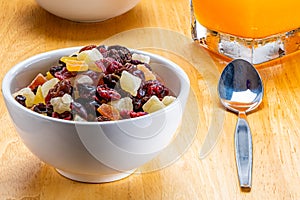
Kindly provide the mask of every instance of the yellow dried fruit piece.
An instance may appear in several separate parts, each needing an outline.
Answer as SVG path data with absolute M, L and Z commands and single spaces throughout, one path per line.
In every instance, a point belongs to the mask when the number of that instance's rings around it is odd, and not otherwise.
M 157 96 L 153 95 L 143 106 L 144 107 L 142 107 L 144 111 L 148 113 L 152 113 L 159 110 L 164 108 L 165 106 L 159 99 Z
M 46 79 L 49 80 L 54 78 L 54 77 L 48 70 L 46 73 Z
M 105 117 L 106 117 L 113 121 L 116 120 L 120 119 L 120 114 L 118 110 L 112 106 L 107 104 L 102 104 L 98 107 L 97 111 L 102 115 Z
M 120 85 L 123 90 L 129 93 L 134 96 L 138 95 L 137 94 L 137 91 L 139 88 L 141 84 L 142 80 L 140 78 L 133 75 L 126 71 L 123 71 L 120 78 Z
M 43 97 L 42 90 L 41 88 L 43 87 L 39 86 L 38 85 L 38 89 L 37 89 L 33 104 L 37 105 L 37 104 L 41 103 L 45 104 L 45 98 Z
M 137 64 L 137 69 L 142 71 L 143 72 L 145 77 L 145 81 L 152 80 L 156 80 L 156 76 L 152 73 L 153 72 L 149 70 L 145 65 L 139 64 L 138 66 Z
M 60 80 L 56 78 L 52 78 L 54 79 L 51 79 L 44 83 L 41 88 L 43 97 L 45 98 L 47 95 L 50 89 L 54 87 L 59 81 Z
M 69 62 L 70 61 L 77 61 L 78 60 L 77 57 L 65 56 L 63 57 L 61 57 L 60 60 L 61 61 L 65 63 Z
M 162 103 L 166 106 L 170 105 L 172 103 L 176 100 L 176 97 L 172 96 L 166 96 L 162 99 Z
M 72 72 L 81 71 L 87 71 L 88 69 L 88 64 L 84 62 L 86 61 L 75 60 L 70 60 L 66 62 L 66 66 L 67 70 Z

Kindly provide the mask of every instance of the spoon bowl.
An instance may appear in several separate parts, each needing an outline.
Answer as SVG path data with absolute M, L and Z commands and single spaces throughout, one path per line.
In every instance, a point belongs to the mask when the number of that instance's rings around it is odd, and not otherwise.
M 263 95 L 263 86 L 261 78 L 259 74 L 252 64 L 242 59 L 236 59 L 229 63 L 224 69 L 221 75 L 218 85 L 218 93 L 222 104 L 228 109 L 238 114 L 238 118 L 235 131 L 235 146 L 236 160 L 240 186 L 242 188 L 251 188 L 252 170 L 252 138 L 250 129 L 245 114 L 257 108 L 262 101 Z

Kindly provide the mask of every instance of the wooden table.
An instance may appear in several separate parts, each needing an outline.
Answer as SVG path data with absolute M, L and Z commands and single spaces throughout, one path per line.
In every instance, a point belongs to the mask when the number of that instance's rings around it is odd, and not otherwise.
M 91 44 L 110 44 L 119 43 L 134 48 L 142 49 L 164 55 L 181 66 L 189 75 L 191 82 L 191 92 L 178 136 L 166 151 L 159 156 L 160 161 L 159 165 L 154 165 L 154 161 L 138 169 L 136 173 L 122 180 L 104 184 L 88 184 L 71 181 L 59 175 L 54 168 L 42 162 L 24 146 L 16 131 L 5 107 L 2 94 L 0 98 L 0 199 L 135 199 L 139 200 L 146 199 L 256 199 L 300 199 L 300 191 L 298 187 L 300 182 L 300 117 L 299 113 L 300 103 L 300 56 L 296 54 L 265 67 L 258 68 L 264 82 L 265 90 L 263 102 L 255 112 L 249 114 L 248 119 L 253 135 L 253 186 L 251 192 L 244 192 L 239 189 L 234 155 L 233 134 L 237 117 L 234 113 L 226 112 L 220 104 L 216 92 L 216 86 L 219 74 L 226 62 L 202 49 L 190 39 L 189 16 L 189 0 L 143 0 L 131 11 L 121 16 L 99 23 L 76 23 L 58 18 L 41 9 L 33 0 L 0 1 L 0 25 L 0 54 L 2 59 L 0 78 L 1 83 L 5 73 L 15 64 L 35 54 L 58 48 Z M 213 149 L 200 158 L 199 154 L 206 135 L 212 140 Z

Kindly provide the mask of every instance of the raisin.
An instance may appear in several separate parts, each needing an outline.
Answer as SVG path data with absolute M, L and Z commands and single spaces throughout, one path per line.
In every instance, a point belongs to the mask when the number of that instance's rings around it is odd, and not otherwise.
M 54 77 L 55 77 L 55 73 L 61 71 L 64 67 L 65 66 L 58 65 L 56 66 L 52 66 L 49 70 L 50 74 Z
M 103 77 L 104 84 L 110 88 L 115 88 L 117 83 L 118 83 L 118 82 L 120 78 L 120 77 L 114 74 L 108 74 Z
M 67 94 L 72 95 L 73 87 L 71 86 L 71 82 L 68 80 L 62 80 L 58 82 L 54 87 L 50 89 L 45 99 L 46 104 L 49 104 L 51 99 L 57 97 L 61 97 L 65 94 Z
M 104 57 L 108 57 L 112 58 L 118 62 L 122 64 L 124 64 L 131 61 L 132 56 L 130 51 L 125 47 L 117 45 L 113 45 L 108 47 L 106 52 L 102 55 L 104 55 Z
M 87 119 L 88 117 L 87 111 L 86 110 L 83 106 L 83 105 L 78 102 L 72 102 L 71 107 L 72 112 L 73 116 L 75 114 L 77 114 L 84 119 Z
M 15 100 L 23 106 L 26 107 L 26 102 L 25 104 L 26 98 L 26 97 L 22 95 L 17 95 L 15 98 Z
M 55 118 L 67 120 L 72 120 L 73 118 L 73 116 L 71 112 L 70 111 L 66 111 L 60 114 L 56 112 L 54 112 L 52 113 L 52 117 Z
M 40 104 L 34 105 L 34 107 L 32 109 L 33 111 L 39 113 L 39 114 L 43 114 L 48 115 L 48 110 L 46 105 L 42 103 L 38 103 Z
M 79 98 L 88 99 L 92 100 L 93 96 L 95 96 L 96 92 L 96 86 L 87 85 L 83 84 L 77 84 L 77 87 L 76 88 L 78 92 L 79 96 Z

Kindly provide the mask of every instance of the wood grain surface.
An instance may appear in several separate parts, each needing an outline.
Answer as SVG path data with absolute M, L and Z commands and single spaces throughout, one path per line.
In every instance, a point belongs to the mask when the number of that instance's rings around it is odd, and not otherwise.
M 189 0 L 142 0 L 135 8 L 119 17 L 96 23 L 77 23 L 59 18 L 43 10 L 32 0 L 11 0 L 9 1 L 0 1 L 0 53 L 2 60 L 0 70 L 0 83 L 8 70 L 17 63 L 35 54 L 59 48 L 92 44 L 119 44 L 163 55 L 181 66 L 189 76 L 191 83 L 191 90 L 182 124 L 173 142 L 159 157 L 142 167 L 134 174 L 120 181 L 102 184 L 89 184 L 76 182 L 60 176 L 54 168 L 42 162 L 28 150 L 17 133 L 6 109 L 2 95 L 0 97 L 0 199 L 99 199 L 108 200 L 113 199 L 160 200 L 185 199 L 189 200 L 200 199 L 300 199 L 300 132 L 300 58 L 299 53 L 280 60 L 269 65 L 258 67 L 265 87 L 264 99 L 259 108 L 247 116 L 253 135 L 253 186 L 250 192 L 241 191 L 238 184 L 234 153 L 233 134 L 237 117 L 234 113 L 228 112 L 221 106 L 217 97 L 216 86 L 220 72 L 227 62 L 201 48 L 190 39 L 189 13 Z M 211 134 L 213 149 L 200 159 L 199 154 L 206 135 Z

